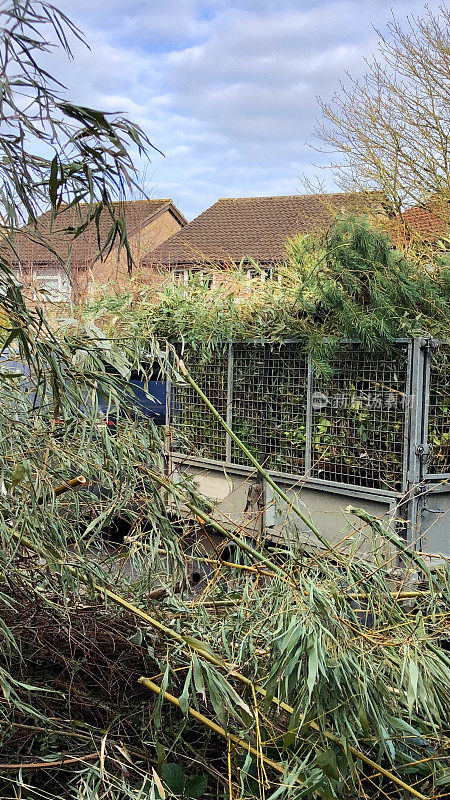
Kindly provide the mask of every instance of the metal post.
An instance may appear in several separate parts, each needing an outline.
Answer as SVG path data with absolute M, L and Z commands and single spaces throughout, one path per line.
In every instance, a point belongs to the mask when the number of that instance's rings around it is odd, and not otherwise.
M 409 429 L 407 481 L 407 493 L 409 497 L 407 535 L 408 542 L 420 547 L 421 527 L 421 509 L 423 501 L 421 488 L 421 484 L 426 473 L 426 461 L 429 451 L 427 430 L 429 391 L 430 353 L 430 340 L 422 338 L 414 338 L 412 345 L 412 351 L 410 377 Z
M 226 418 L 227 424 L 232 430 L 233 426 L 233 379 L 234 353 L 233 344 L 231 341 L 228 346 L 228 364 L 227 387 L 227 395 Z M 232 441 L 230 435 L 226 432 L 226 462 L 231 463 L 232 459 Z
M 306 429 L 305 434 L 305 475 L 309 476 L 311 471 L 312 463 L 312 402 L 314 375 L 314 369 L 311 356 L 308 356 L 307 389 L 306 419 L 305 424 Z
M 413 360 L 416 354 L 413 345 L 415 340 L 411 339 L 408 344 L 407 355 L 407 359 L 406 382 L 404 398 L 403 433 L 403 454 L 402 477 L 402 484 L 401 488 L 403 493 L 406 494 L 408 490 L 408 484 L 410 461 L 410 455 L 409 451 L 410 441 L 411 414 L 413 405 L 412 382 Z

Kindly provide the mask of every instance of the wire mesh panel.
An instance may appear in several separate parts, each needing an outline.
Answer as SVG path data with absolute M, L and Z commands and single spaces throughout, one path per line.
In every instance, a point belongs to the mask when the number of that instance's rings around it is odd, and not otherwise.
M 266 468 L 282 472 L 300 473 L 304 471 L 306 444 L 307 360 L 297 343 L 286 343 L 281 345 L 238 344 L 234 346 L 232 421 L 233 430 L 251 452 Z M 232 443 L 232 461 L 237 464 L 247 464 L 247 459 L 240 449 Z
M 188 385 L 182 386 L 177 385 L 172 388 L 172 418 L 174 425 L 174 436 L 173 447 L 175 451 L 189 455 L 224 461 L 226 457 L 226 436 L 225 431 L 192 387 Z M 227 406 L 228 346 L 224 346 L 207 353 L 202 353 L 189 349 L 184 351 L 183 356 L 184 363 L 197 383 L 222 417 L 226 418 Z
M 428 439 L 431 446 L 431 455 L 427 464 L 427 471 L 432 474 L 450 474 L 450 346 L 442 344 L 436 349 L 431 351 L 430 380 Z
M 312 425 L 311 436 L 312 458 L 312 476 L 330 481 L 393 491 L 402 490 L 403 462 L 407 391 L 408 357 L 408 345 L 396 344 L 394 354 L 369 353 L 357 345 L 342 345 L 332 361 L 333 373 L 330 377 L 314 377 L 312 399 Z

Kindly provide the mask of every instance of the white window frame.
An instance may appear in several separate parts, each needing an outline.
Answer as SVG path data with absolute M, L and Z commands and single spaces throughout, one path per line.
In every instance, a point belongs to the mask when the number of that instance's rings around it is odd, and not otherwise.
M 262 284 L 264 284 L 268 278 L 272 275 L 272 279 L 275 275 L 277 283 L 281 286 L 282 282 L 281 274 L 276 270 L 272 267 L 249 267 L 247 270 L 247 279 L 252 280 L 259 277 Z
M 35 269 L 32 274 L 33 300 L 43 299 L 49 302 L 67 302 L 71 297 L 72 291 L 70 281 L 68 277 L 62 268 L 47 268 L 43 269 Z M 44 285 L 49 281 L 56 284 L 53 289 Z
M 210 281 L 208 288 L 216 288 L 216 275 L 214 271 L 199 269 L 189 269 L 187 266 L 182 268 L 174 268 L 172 271 L 172 283 L 175 285 L 183 283 L 188 284 L 190 274 L 200 278 L 200 282 L 203 284 L 205 280 Z

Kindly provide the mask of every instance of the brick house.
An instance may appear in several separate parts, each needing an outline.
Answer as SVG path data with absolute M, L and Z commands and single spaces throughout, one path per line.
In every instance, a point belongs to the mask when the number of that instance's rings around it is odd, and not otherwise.
M 106 247 L 103 257 L 99 259 L 99 240 L 101 249 L 107 244 L 112 225 L 111 216 L 106 209 L 102 210 L 99 220 L 99 236 L 95 222 L 90 222 L 85 231 L 75 238 L 63 230 L 69 227 L 78 228 L 87 217 L 89 206 L 85 203 L 60 211 L 52 223 L 51 212 L 46 212 L 39 217 L 36 227 L 25 226 L 15 235 L 14 244 L 17 257 L 8 259 L 18 278 L 31 292 L 34 299 L 64 301 L 70 298 L 80 300 L 96 293 L 100 287 L 109 286 L 119 287 L 126 286 L 129 281 L 125 248 L 119 249 L 119 235 L 112 248 Z M 136 267 L 133 272 L 135 276 L 139 274 L 139 266 L 144 256 L 186 225 L 186 220 L 170 199 L 123 201 L 114 203 L 116 217 L 124 218 L 131 251 Z M 146 271 L 147 282 L 150 277 Z
M 389 231 L 395 244 L 400 247 L 406 247 L 416 244 L 430 247 L 434 249 L 437 243 L 450 237 L 450 218 L 448 202 L 431 201 L 427 204 L 414 206 L 404 211 L 402 215 L 394 218 L 390 222 Z M 443 249 L 450 249 L 448 245 Z
M 170 272 L 174 281 L 186 281 L 189 273 L 195 272 L 204 276 L 205 281 L 213 284 L 219 271 L 236 264 L 245 264 L 249 275 L 254 271 L 263 276 L 286 258 L 286 244 L 289 239 L 299 234 L 325 232 L 337 214 L 345 211 L 360 214 L 371 212 L 384 215 L 380 194 L 335 193 L 329 194 L 241 198 L 222 198 L 143 258 L 143 267 L 150 271 L 160 268 Z M 254 263 L 260 268 L 255 270 Z

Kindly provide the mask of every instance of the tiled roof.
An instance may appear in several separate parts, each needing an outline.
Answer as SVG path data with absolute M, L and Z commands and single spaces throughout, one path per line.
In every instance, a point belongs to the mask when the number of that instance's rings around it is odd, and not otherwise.
M 171 266 L 209 262 L 237 262 L 247 258 L 263 263 L 278 262 L 285 254 L 286 241 L 294 235 L 326 230 L 337 213 L 344 211 L 362 213 L 381 205 L 379 194 L 338 193 L 330 194 L 243 198 L 224 198 L 219 200 L 185 227 L 176 233 L 143 259 L 144 266 L 160 265 Z
M 448 211 L 441 210 L 436 207 L 423 207 L 417 206 L 407 210 L 403 214 L 403 218 L 407 228 L 411 235 L 415 235 L 428 242 L 435 242 L 440 238 L 448 234 L 449 228 L 449 222 Z
M 59 266 L 58 256 L 67 262 L 72 248 L 71 259 L 72 266 L 82 268 L 91 266 L 98 256 L 99 251 L 97 227 L 94 221 L 76 239 L 63 231 L 69 227 L 78 228 L 87 217 L 89 206 L 83 202 L 76 206 L 59 212 L 52 224 L 50 210 L 39 217 L 37 227 L 25 226 L 15 236 L 15 244 L 18 258 L 12 258 L 9 251 L 9 259 L 14 266 L 20 263 L 23 268 Z M 116 216 L 123 214 L 129 236 L 137 233 L 161 213 L 169 208 L 183 225 L 185 220 L 169 199 L 122 201 L 114 203 Z M 112 225 L 112 220 L 108 210 L 102 209 L 99 220 L 100 246 L 105 244 Z M 39 244 L 35 239 L 42 239 L 46 244 Z M 114 246 L 118 246 L 118 238 Z M 56 256 L 49 248 L 55 251 Z
M 450 217 L 447 205 L 438 203 L 431 200 L 427 205 L 411 207 L 399 215 L 393 216 L 385 222 L 385 228 L 396 247 L 405 247 L 413 243 L 433 245 L 440 239 L 450 234 Z

